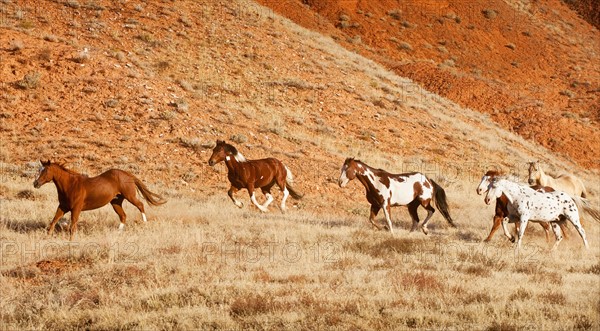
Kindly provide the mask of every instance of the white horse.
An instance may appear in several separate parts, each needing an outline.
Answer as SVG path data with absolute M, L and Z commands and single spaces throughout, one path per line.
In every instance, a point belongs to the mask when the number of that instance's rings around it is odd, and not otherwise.
M 507 233 L 506 225 L 511 217 L 521 222 L 517 236 L 516 254 L 518 254 L 525 229 L 529 221 L 540 222 L 551 222 L 552 228 L 556 237 L 556 241 L 551 250 L 555 250 L 560 242 L 563 238 L 560 228 L 556 221 L 562 217 L 571 222 L 580 235 L 584 243 L 586 249 L 589 247 L 584 230 L 580 222 L 578 207 L 574 199 L 564 192 L 557 191 L 546 193 L 536 191 L 530 187 L 521 185 L 504 179 L 496 179 L 491 182 L 485 201 L 488 205 L 503 194 L 508 198 L 508 204 L 509 216 L 504 219 L 502 225 Z
M 584 184 L 579 178 L 571 174 L 563 174 L 555 178 L 548 175 L 542 169 L 538 160 L 533 162 L 528 162 L 529 166 L 528 171 L 528 181 L 530 185 L 538 184 L 544 186 L 548 186 L 553 188 L 558 191 L 562 191 L 574 197 L 579 197 L 586 198 L 587 194 Z

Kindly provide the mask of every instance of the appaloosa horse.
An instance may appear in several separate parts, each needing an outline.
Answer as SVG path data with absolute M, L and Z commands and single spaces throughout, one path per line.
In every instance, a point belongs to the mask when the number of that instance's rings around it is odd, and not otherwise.
M 492 200 L 498 198 L 503 194 L 507 197 L 509 208 L 509 216 L 504 219 L 502 224 L 507 233 L 506 224 L 510 218 L 515 219 L 521 222 L 517 237 L 516 251 L 517 255 L 521 246 L 521 242 L 526 228 L 529 221 L 542 222 L 550 222 L 556 237 L 556 241 L 552 249 L 556 249 L 563 238 L 561 232 L 560 228 L 556 222 L 562 217 L 571 222 L 580 235 L 584 243 L 586 249 L 589 247 L 584 229 L 581 224 L 577 204 L 574 199 L 564 192 L 557 191 L 546 193 L 537 191 L 529 187 L 504 179 L 497 178 L 491 181 L 488 191 L 484 200 L 486 204 L 490 204 Z
M 67 212 L 71 212 L 70 239 L 72 241 L 77 225 L 79 214 L 83 211 L 96 209 L 110 203 L 120 219 L 119 230 L 123 229 L 125 224 L 126 216 L 122 206 L 123 201 L 127 200 L 139 209 L 142 214 L 143 222 L 147 221 L 143 204 L 137 197 L 136 188 L 150 205 L 160 205 L 166 202 L 158 195 L 152 192 L 137 178 L 128 172 L 116 169 L 109 170 L 95 177 L 89 177 L 65 168 L 62 164 L 42 161 L 39 175 L 33 184 L 36 189 L 51 181 L 54 183 L 57 189 L 59 204 L 54 217 L 49 226 L 48 235 L 52 234 L 59 219 Z
M 295 191 L 291 185 L 293 184 L 293 176 L 290 170 L 280 161 L 274 158 L 269 158 L 254 160 L 246 160 L 244 156 L 233 146 L 218 139 L 208 163 L 211 167 L 220 162 L 224 161 L 228 170 L 228 178 L 231 184 L 228 195 L 237 207 L 243 208 L 243 203 L 235 199 L 233 194 L 241 189 L 246 188 L 254 205 L 263 212 L 267 212 L 269 204 L 273 201 L 273 197 L 270 192 L 271 189 L 276 183 L 283 193 L 283 197 L 281 203 L 281 209 L 284 213 L 286 209 L 285 202 L 289 195 L 296 199 L 301 199 L 302 195 Z M 260 188 L 267 199 L 262 206 L 257 201 L 254 192 L 255 188 Z
M 496 199 L 495 212 L 492 228 L 484 242 L 489 242 L 497 230 L 502 224 L 503 219 L 509 216 L 508 205 L 508 198 L 503 194 L 498 198 Z M 490 170 L 485 173 L 477 189 L 477 194 L 481 195 L 487 192 L 492 180 L 502 177 L 502 175 L 499 171 Z M 543 222 L 539 222 L 540 226 L 544 229 L 547 241 L 550 241 L 550 224 Z M 535 190 L 546 192 L 552 192 L 555 190 L 550 187 L 544 187 L 540 185 L 530 186 Z M 565 221 L 560 221 L 559 224 L 566 239 L 567 235 L 565 224 Z M 514 242 L 515 238 L 512 234 L 504 232 L 511 242 Z M 519 231 L 520 222 L 515 222 L 516 231 Z
M 342 167 L 338 183 L 340 187 L 345 187 L 351 179 L 357 178 L 366 188 L 366 198 L 371 205 L 369 221 L 378 229 L 382 228 L 375 223 L 375 218 L 381 208 L 383 209 L 389 231 L 393 233 L 390 210 L 391 206 L 407 206 L 413 222 L 411 232 L 417 229 L 419 221 L 417 210 L 418 206 L 423 206 L 427 211 L 427 215 L 421 226 L 423 232 L 428 235 L 427 223 L 435 211 L 431 204 L 431 200 L 433 200 L 443 216 L 452 227 L 456 227 L 449 213 L 445 191 L 431 179 L 420 173 L 392 174 L 380 169 L 373 168 L 360 161 L 353 158 L 347 158 Z

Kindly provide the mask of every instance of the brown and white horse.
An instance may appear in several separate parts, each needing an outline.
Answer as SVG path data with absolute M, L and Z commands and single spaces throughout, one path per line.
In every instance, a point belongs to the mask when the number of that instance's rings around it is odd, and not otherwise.
M 571 174 L 563 174 L 555 178 L 546 174 L 541 167 L 539 161 L 534 161 L 532 162 L 528 162 L 529 166 L 528 171 L 528 181 L 530 185 L 538 184 L 539 185 L 551 187 L 558 191 L 562 191 L 573 197 L 579 197 L 586 198 L 587 194 L 584 184 L 579 178 Z
M 291 185 L 293 182 L 293 176 L 290 170 L 280 161 L 274 158 L 268 158 L 256 160 L 246 160 L 244 156 L 233 146 L 221 140 L 217 140 L 208 164 L 213 166 L 220 162 L 224 161 L 228 170 L 228 178 L 231 184 L 228 194 L 235 205 L 242 208 L 244 204 L 238 200 L 232 195 L 240 189 L 246 188 L 254 205 L 263 212 L 267 212 L 269 204 L 273 201 L 273 197 L 270 192 L 271 189 L 276 183 L 283 193 L 281 205 L 282 212 L 285 212 L 286 208 L 285 202 L 290 194 L 294 199 L 302 199 L 302 195 L 296 192 Z M 254 192 L 255 188 L 260 188 L 267 199 L 262 205 L 257 202 Z
M 338 184 L 343 188 L 352 180 L 356 178 L 361 182 L 366 189 L 366 198 L 371 205 L 369 221 L 378 229 L 382 228 L 374 222 L 379 210 L 383 209 L 389 231 L 393 233 L 392 226 L 390 208 L 394 206 L 407 206 L 413 222 L 411 232 L 417 229 L 419 222 L 417 210 L 420 205 L 427 210 L 427 215 L 421 226 L 423 232 L 428 235 L 427 223 L 435 211 L 431 204 L 432 199 L 443 216 L 452 227 L 456 227 L 449 213 L 445 191 L 431 179 L 420 173 L 392 174 L 380 169 L 373 168 L 360 161 L 353 158 L 347 158 L 342 166 Z
M 41 161 L 42 166 L 39 175 L 33 184 L 36 189 L 51 181 L 54 183 L 57 189 L 59 204 L 54 217 L 49 226 L 48 235 L 52 234 L 55 226 L 59 219 L 67 212 L 71 212 L 70 239 L 72 241 L 77 224 L 80 212 L 99 208 L 110 203 L 120 219 L 119 230 L 123 229 L 125 224 L 126 216 L 122 206 L 123 201 L 127 200 L 139 209 L 142 214 L 143 222 L 147 222 L 143 203 L 137 197 L 136 188 L 140 192 L 147 202 L 152 205 L 160 205 L 166 202 L 158 195 L 152 192 L 136 177 L 128 172 L 116 169 L 109 170 L 95 177 L 89 177 L 67 169 L 61 164 Z
M 497 230 L 502 224 L 503 219 L 509 216 L 508 204 L 509 202 L 507 196 L 503 194 L 496 199 L 495 211 L 492 228 L 484 242 L 489 242 Z M 500 172 L 492 170 L 485 172 L 476 191 L 479 196 L 487 192 L 492 181 L 503 176 Z M 549 223 L 543 222 L 539 222 L 540 226 L 544 229 L 547 241 L 550 241 L 550 235 L 551 227 Z M 530 187 L 541 192 L 554 192 L 553 187 L 546 187 L 539 185 L 535 185 Z M 566 221 L 561 221 L 557 224 L 560 226 L 565 238 L 567 238 L 566 225 L 565 227 Z M 505 234 L 511 242 L 515 242 L 515 237 L 511 234 L 505 231 Z M 520 222 L 516 221 L 515 223 L 516 231 L 519 232 Z

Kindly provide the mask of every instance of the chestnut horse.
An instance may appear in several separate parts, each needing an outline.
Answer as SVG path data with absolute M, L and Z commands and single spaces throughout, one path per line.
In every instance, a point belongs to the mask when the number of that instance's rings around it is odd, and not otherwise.
M 157 206 L 167 202 L 158 195 L 152 192 L 137 178 L 128 172 L 116 169 L 112 169 L 92 178 L 67 169 L 62 164 L 41 161 L 42 165 L 38 176 L 33 184 L 36 189 L 51 181 L 54 183 L 57 189 L 59 204 L 54 217 L 50 224 L 48 231 L 49 236 L 53 233 L 56 223 L 66 212 L 71 212 L 70 240 L 73 240 L 80 212 L 99 208 L 110 203 L 120 219 L 119 230 L 124 229 L 126 216 L 122 206 L 123 201 L 127 200 L 139 209 L 142 214 L 143 222 L 147 221 L 143 203 L 137 198 L 136 188 L 149 204 Z
M 244 156 L 233 146 L 221 140 L 217 140 L 208 164 L 213 166 L 224 160 L 228 171 L 228 178 L 231 184 L 228 195 L 235 205 L 242 209 L 243 203 L 237 200 L 233 195 L 236 191 L 246 188 L 250 196 L 252 202 L 261 212 L 267 212 L 269 204 L 273 201 L 273 197 L 270 192 L 271 189 L 276 183 L 283 193 L 281 204 L 281 211 L 285 213 L 286 209 L 285 202 L 289 195 L 296 199 L 301 199 L 302 195 L 295 191 L 291 185 L 293 182 L 293 176 L 290 170 L 280 161 L 274 158 L 269 158 L 254 160 L 246 160 Z M 262 206 L 257 201 L 254 192 L 255 188 L 260 188 L 267 199 Z
M 444 189 L 431 179 L 420 173 L 392 174 L 380 169 L 373 168 L 360 161 L 353 158 L 347 158 L 342 167 L 338 183 L 340 187 L 345 187 L 349 181 L 357 178 L 366 189 L 366 198 L 371 205 L 369 221 L 378 229 L 382 228 L 375 223 L 375 218 L 379 211 L 383 209 L 389 231 L 393 233 L 390 208 L 394 206 L 408 206 L 408 210 L 413 222 L 411 232 L 415 231 L 419 222 L 417 210 L 420 205 L 427 210 L 427 215 L 421 226 L 423 232 L 428 235 L 427 223 L 435 211 L 430 201 L 433 200 L 443 216 L 452 227 L 456 227 L 450 215 Z
M 530 185 L 538 184 L 544 186 L 549 186 L 558 191 L 563 191 L 570 195 L 570 196 L 586 198 L 587 194 L 584 184 L 579 178 L 571 174 L 563 174 L 555 178 L 546 174 L 541 167 L 539 161 L 535 161 L 533 162 L 528 162 L 529 166 L 528 171 L 528 181 Z
M 492 228 L 488 236 L 483 242 L 489 242 L 494 234 L 501 225 L 504 218 L 509 216 L 508 205 L 508 198 L 503 194 L 498 198 L 496 199 L 495 212 Z M 501 172 L 490 170 L 485 173 L 477 189 L 477 194 L 481 195 L 487 192 L 492 181 L 493 180 L 502 176 Z M 539 222 L 540 226 L 544 229 L 547 241 L 550 241 L 550 231 L 551 229 L 549 223 Z M 550 187 L 546 187 L 539 185 L 534 185 L 530 187 L 541 192 L 554 192 L 554 189 Z M 565 238 L 567 238 L 566 225 L 566 221 L 561 221 L 557 224 L 560 226 Z M 515 238 L 512 234 L 504 232 L 511 242 L 514 242 Z M 515 226 L 518 233 L 520 222 L 515 222 Z

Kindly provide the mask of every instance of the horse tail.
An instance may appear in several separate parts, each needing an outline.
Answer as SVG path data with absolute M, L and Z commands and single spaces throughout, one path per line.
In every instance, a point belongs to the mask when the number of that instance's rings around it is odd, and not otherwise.
M 449 211 L 449 207 L 447 202 L 447 198 L 444 189 L 431 179 L 428 180 L 433 184 L 433 199 L 437 208 L 443 216 L 451 226 L 456 228 L 456 226 L 450 215 Z
M 161 205 L 167 202 L 166 200 L 165 200 L 159 195 L 150 191 L 145 184 L 142 183 L 137 177 L 133 176 L 134 182 L 138 190 L 147 202 L 152 205 L 156 206 Z
M 297 200 L 301 199 L 303 196 L 303 194 L 301 194 L 294 190 L 292 186 L 294 180 L 292 172 L 290 171 L 288 167 L 284 165 L 284 167 L 286 171 L 286 187 L 292 197 L 293 198 Z
M 599 222 L 600 222 L 600 210 L 597 209 L 592 207 L 587 199 L 579 197 L 572 197 L 575 202 L 578 208 L 583 210 L 595 220 Z

